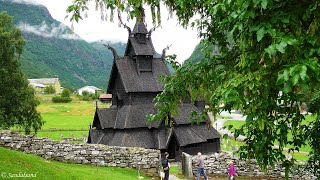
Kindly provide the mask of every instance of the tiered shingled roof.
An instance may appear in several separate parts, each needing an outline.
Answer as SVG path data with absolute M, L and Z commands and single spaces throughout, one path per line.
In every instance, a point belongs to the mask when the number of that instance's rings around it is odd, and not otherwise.
M 114 88 L 116 76 L 120 75 L 120 77 L 123 83 L 126 93 L 133 92 L 162 92 L 164 84 L 160 82 L 160 77 L 163 75 L 169 75 L 170 73 L 165 63 L 160 58 L 156 58 L 152 59 L 152 72 L 145 72 L 138 74 L 135 62 L 129 57 L 125 55 L 122 59 L 115 61 L 112 69 L 112 73 L 110 77 L 110 82 L 108 86 L 108 93 L 113 93 L 110 91 Z
M 156 113 L 152 99 L 159 93 L 163 91 L 164 84 L 160 81 L 161 76 L 170 74 L 168 69 L 163 59 L 152 57 L 155 53 L 151 39 L 150 34 L 143 23 L 137 23 L 132 32 L 129 30 L 129 37 L 125 54 L 122 58 L 115 56 L 107 91 L 112 94 L 114 104 L 109 109 L 101 109 L 97 108 L 94 118 L 93 125 L 94 128 L 90 130 L 88 142 L 92 143 L 105 144 L 114 146 L 138 147 L 160 149 L 166 149 L 171 138 L 175 138 L 180 146 L 185 146 L 200 143 L 204 143 L 209 140 L 221 138 L 219 134 L 212 126 L 208 128 L 205 122 L 200 123 L 200 125 L 191 125 L 191 112 L 201 113 L 195 105 L 188 103 L 182 103 L 178 109 L 178 115 L 172 117 L 174 124 L 172 128 L 165 127 L 164 123 L 159 121 L 150 123 L 146 122 L 146 115 Z M 150 71 L 143 71 L 139 72 L 138 64 L 141 59 L 145 63 L 151 63 L 151 67 Z M 124 102 L 117 103 L 120 100 Z

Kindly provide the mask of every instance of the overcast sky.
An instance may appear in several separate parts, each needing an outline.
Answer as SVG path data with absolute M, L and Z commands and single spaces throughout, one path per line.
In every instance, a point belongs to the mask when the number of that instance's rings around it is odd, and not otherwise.
M 172 45 L 167 53 L 168 54 L 176 54 L 179 62 L 183 61 L 189 57 L 200 40 L 197 36 L 197 31 L 190 28 L 185 29 L 178 25 L 176 18 L 168 19 L 168 11 L 162 13 L 162 27 L 158 28 L 152 35 L 153 43 L 157 52 L 161 53 L 163 48 L 164 48 L 168 45 Z M 96 41 L 104 40 L 116 42 L 120 41 L 122 42 L 126 42 L 128 37 L 128 33 L 126 29 L 119 27 L 118 24 L 117 18 L 114 18 L 114 23 L 103 21 L 101 21 L 100 14 L 95 11 L 94 3 L 89 9 L 88 18 L 83 20 L 78 23 L 74 22 L 74 32 L 87 41 L 91 42 Z M 63 23 L 71 28 L 71 22 L 67 19 L 65 19 L 67 7 L 71 4 L 72 0 L 12 0 L 15 1 L 23 1 L 29 3 L 39 3 L 45 5 L 51 13 L 52 17 Z M 146 22 L 148 30 L 152 28 L 151 18 L 148 16 Z M 131 20 L 130 22 L 126 22 L 132 29 L 134 25 L 135 21 Z M 165 6 L 161 9 L 165 11 Z M 126 21 L 126 17 L 122 20 Z

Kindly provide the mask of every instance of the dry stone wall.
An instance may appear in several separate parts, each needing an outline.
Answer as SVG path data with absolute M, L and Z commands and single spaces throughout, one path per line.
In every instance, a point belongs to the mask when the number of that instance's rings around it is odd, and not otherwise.
M 211 175 L 226 176 L 228 173 L 228 162 L 232 161 L 235 162 L 236 171 L 239 176 L 262 177 L 266 177 L 279 178 L 283 179 L 285 176 L 284 169 L 280 165 L 276 165 L 274 169 L 270 169 L 265 173 L 261 171 L 256 161 L 254 160 L 240 160 L 236 157 L 233 157 L 232 153 L 228 152 L 223 152 L 210 155 L 204 155 L 205 161 L 205 168 L 207 173 Z M 314 180 L 318 179 L 311 173 L 308 169 L 302 168 L 298 169 L 294 167 L 290 172 L 290 179 L 295 179 Z M 196 164 L 197 160 L 197 156 L 191 156 L 190 160 L 192 161 L 193 173 L 195 174 L 197 170 L 197 166 Z M 303 167 L 305 165 L 302 163 L 300 163 L 300 167 Z
M 90 164 L 100 166 L 127 167 L 140 169 L 149 175 L 156 176 L 160 166 L 160 151 L 156 150 L 139 148 L 115 147 L 111 146 L 90 144 L 71 144 L 68 142 L 61 142 L 55 141 L 45 138 L 35 138 L 32 136 L 19 134 L 8 131 L 0 131 L 0 146 L 11 148 L 42 157 L 49 160 L 54 160 L 71 163 L 82 164 Z

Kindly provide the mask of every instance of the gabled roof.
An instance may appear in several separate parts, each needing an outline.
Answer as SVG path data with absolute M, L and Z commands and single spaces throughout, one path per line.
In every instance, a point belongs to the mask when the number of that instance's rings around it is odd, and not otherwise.
M 90 140 L 88 140 L 92 143 L 97 144 L 106 144 L 110 146 L 131 147 L 153 148 L 157 148 L 157 144 L 156 143 L 154 134 L 154 130 L 150 130 L 146 128 L 145 128 L 140 129 L 118 130 L 117 131 L 110 129 L 105 130 L 91 129 L 89 133 Z
M 28 84 L 35 88 L 38 88 L 36 87 L 41 88 L 45 88 L 46 86 L 42 84 L 34 83 L 32 83 Z
M 160 149 L 167 149 L 170 138 L 176 138 L 180 146 L 185 146 L 190 144 L 207 142 L 207 140 L 212 139 L 220 138 L 219 134 L 212 126 L 209 130 L 206 125 L 207 124 L 203 124 L 190 126 L 191 125 L 185 125 L 174 127 L 172 131 L 172 129 L 164 129 L 166 128 L 154 129 L 142 128 L 115 130 L 117 129 L 103 129 L 105 130 L 97 129 L 91 129 L 89 133 L 89 142 L 96 144 L 105 144 L 110 146 L 133 147 L 151 148 Z
M 126 51 L 126 55 L 127 54 L 127 50 L 129 50 L 129 46 L 131 46 L 133 48 L 134 54 L 138 56 L 139 55 L 147 55 L 152 56 L 156 53 L 155 52 L 151 39 L 152 38 L 147 38 L 145 42 L 146 43 L 139 43 L 138 39 L 134 36 L 130 36 L 129 39 L 130 43 L 128 43 Z
M 182 103 L 184 104 L 180 104 L 178 108 L 178 115 L 174 116 L 174 123 L 177 124 L 190 124 L 191 122 L 191 113 L 193 112 L 200 113 L 200 112 L 196 106 L 190 103 Z
M 29 79 L 27 80 L 31 83 L 42 84 L 46 85 L 49 84 L 54 84 L 58 81 L 60 80 L 57 78 L 39 78 L 37 79 Z
M 99 99 L 112 99 L 112 94 L 100 94 Z
M 94 86 L 85 86 L 78 89 L 79 90 L 87 88 L 97 91 L 100 91 L 101 89 Z
M 164 84 L 160 82 L 160 77 L 163 75 L 169 75 L 170 73 L 165 63 L 162 59 L 158 58 L 152 59 L 152 72 L 141 72 L 138 74 L 135 63 L 133 60 L 126 56 L 119 60 L 114 61 L 114 66 L 113 64 L 112 72 L 108 87 L 107 92 L 111 94 L 118 72 L 123 83 L 126 93 L 133 92 L 162 92 Z
M 130 49 L 134 50 L 133 51 L 133 54 L 137 56 L 144 55 L 152 56 L 155 54 L 155 50 L 151 39 L 152 38 L 147 36 L 148 32 L 144 23 L 141 23 L 137 22 L 132 32 L 129 36 L 129 37 L 125 53 L 126 56 L 129 55 Z M 138 39 L 142 37 L 142 41 Z
M 148 32 L 144 23 L 141 22 L 137 22 L 134 27 L 133 31 L 131 32 L 134 34 L 139 33 L 143 34 L 147 34 Z
M 206 142 L 208 141 L 206 140 L 220 138 L 220 134 L 211 126 L 210 125 L 209 130 L 206 124 L 204 123 L 199 124 L 201 125 L 184 125 L 176 126 L 174 129 L 174 133 L 180 146 L 185 146 L 190 144 Z
M 137 105 L 125 105 L 123 106 L 119 109 L 115 107 L 116 108 L 101 109 L 97 109 L 96 114 L 100 123 L 102 129 L 110 128 L 117 129 L 122 129 L 139 128 L 143 127 L 150 128 L 160 127 L 159 126 L 161 122 L 160 121 L 156 121 L 151 123 L 147 123 L 146 120 L 146 116 L 149 114 L 155 113 L 154 106 L 154 104 L 141 104 Z
M 154 128 L 158 128 L 162 122 L 157 121 L 150 123 L 146 123 L 146 116 L 149 114 L 153 114 L 157 111 L 154 107 L 154 103 L 148 103 L 146 104 L 124 105 L 120 108 L 116 107 L 106 108 L 101 108 L 96 110 L 96 117 L 99 121 L 102 129 L 108 128 L 121 129 L 139 128 L 143 127 Z M 193 104 L 183 103 L 178 108 L 178 115 L 175 116 L 173 120 L 175 125 L 191 125 L 191 113 L 194 111 L 198 113 L 199 111 Z
M 173 134 L 171 133 L 173 133 L 172 129 L 168 129 L 162 128 L 160 129 L 154 130 L 155 144 L 156 148 L 159 149 L 166 149 L 168 145 L 170 138 Z

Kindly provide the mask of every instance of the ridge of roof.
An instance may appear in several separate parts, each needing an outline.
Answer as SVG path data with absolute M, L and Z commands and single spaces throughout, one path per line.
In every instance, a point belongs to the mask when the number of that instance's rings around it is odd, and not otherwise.
M 139 33 L 143 34 L 147 34 L 148 32 L 144 23 L 142 22 L 136 22 L 136 23 L 133 29 L 132 33 L 134 34 Z

